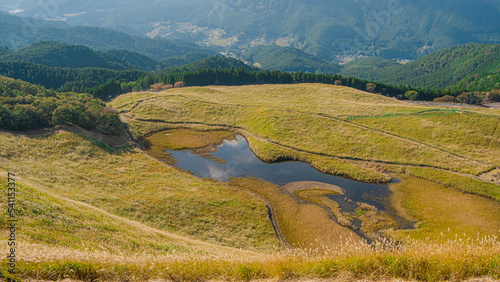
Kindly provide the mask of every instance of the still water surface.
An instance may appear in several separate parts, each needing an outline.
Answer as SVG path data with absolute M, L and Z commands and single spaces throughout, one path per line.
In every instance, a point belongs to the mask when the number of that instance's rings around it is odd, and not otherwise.
M 291 161 L 276 163 L 266 163 L 261 160 L 251 151 L 245 138 L 237 134 L 236 140 L 225 140 L 222 144 L 218 146 L 218 152 L 210 154 L 219 161 L 212 159 L 206 158 L 188 151 L 166 151 L 176 160 L 176 164 L 180 169 L 189 170 L 200 177 L 226 181 L 232 177 L 244 177 L 249 176 L 262 179 L 280 185 L 298 181 L 314 181 L 337 185 L 345 190 L 345 195 L 328 196 L 339 204 L 343 212 L 348 212 L 352 213 L 356 208 L 355 202 L 364 202 L 373 205 L 382 211 L 386 211 L 382 200 L 388 198 L 390 192 L 387 185 L 380 185 L 363 183 L 322 173 L 305 163 L 295 161 Z M 345 202 L 345 198 L 352 200 L 354 203 Z M 220 160 L 224 160 L 222 164 Z

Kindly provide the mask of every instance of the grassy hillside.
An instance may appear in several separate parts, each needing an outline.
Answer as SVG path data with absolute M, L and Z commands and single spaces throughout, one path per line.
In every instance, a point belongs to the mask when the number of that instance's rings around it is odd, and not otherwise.
M 203 253 L 209 256 L 227 255 L 231 253 L 236 256 L 241 255 L 249 255 L 253 253 L 183 237 L 145 225 L 139 222 L 115 215 L 80 201 L 75 201 L 47 191 L 45 185 L 38 182 L 16 177 L 18 208 L 18 225 L 23 227 L 19 239 L 25 250 L 31 246 L 35 249 L 53 248 L 47 255 L 60 259 L 74 250 L 83 255 L 99 254 L 106 255 L 107 260 L 123 255 L 131 259 L 135 256 L 139 257 L 141 253 L 144 258 L 156 256 L 166 259 L 167 255 L 172 256 L 193 253 Z M 43 259 L 42 253 L 23 253 L 26 260 Z M 2 183 L 6 182 L 7 172 L 2 170 Z M 7 225 L 6 218 L 1 217 L 2 224 Z M 2 237 L 6 237 L 6 230 L 2 230 Z
M 194 147 L 213 137 L 210 129 L 228 129 L 245 136 L 254 152 L 265 160 L 292 159 L 305 161 L 322 170 L 368 182 L 388 182 L 388 173 L 402 181 L 391 186 L 390 206 L 402 216 L 417 223 L 418 228 L 413 230 L 382 230 L 383 234 L 398 241 L 383 240 L 372 246 L 357 239 L 348 228 L 340 229 L 318 205 L 300 202 L 284 194 L 277 185 L 254 179 L 234 179 L 227 183 L 199 178 L 153 159 L 141 151 L 138 145 L 122 138 L 106 144 L 102 135 L 87 136 L 64 131 L 54 134 L 16 134 L 4 132 L 0 134 L 0 170 L 13 172 L 18 180 L 19 254 L 18 274 L 23 278 L 54 280 L 62 278 L 141 281 L 157 279 L 179 280 L 326 279 L 348 279 L 465 280 L 476 277 L 499 278 L 500 185 L 476 179 L 474 175 L 500 167 L 497 126 L 500 121 L 500 111 L 476 108 L 462 114 L 421 114 L 427 107 L 339 86 L 315 84 L 225 87 L 217 86 L 172 89 L 159 93 L 128 93 L 115 98 L 108 105 L 118 109 L 136 141 L 162 129 L 187 128 L 204 131 L 202 139 L 188 138 Z M 286 251 L 281 248 L 270 220 L 268 208 L 273 210 L 277 225 L 287 242 L 293 246 L 311 246 L 315 248 Z M 154 153 L 146 151 L 156 158 L 165 151 L 161 147 Z M 313 194 L 299 194 L 305 198 L 325 199 Z M 5 229 L 1 234 L 5 241 L 8 235 Z M 182 136 L 194 130 L 184 130 Z
M 434 53 L 407 64 L 401 65 L 382 59 L 371 58 L 359 59 L 345 66 L 341 73 L 342 75 L 353 76 L 369 80 L 382 82 L 397 85 L 401 84 L 415 87 L 430 88 L 435 88 L 466 89 L 470 91 L 482 91 L 500 88 L 499 79 L 500 81 L 500 45 L 476 44 L 469 44 L 451 48 Z
M 327 248 L 320 254 L 297 250 L 293 252 L 269 253 L 276 243 L 254 249 L 249 244 L 249 234 L 242 237 L 241 229 L 251 224 L 238 213 L 230 213 L 220 199 L 226 199 L 230 207 L 252 215 L 251 222 L 256 222 L 258 213 L 264 215 L 265 211 L 252 204 L 251 197 L 242 193 L 245 200 L 237 205 L 239 192 L 230 192 L 227 186 L 221 189 L 211 190 L 217 184 L 204 180 L 198 180 L 186 174 L 156 163 L 138 153 L 113 150 L 98 141 L 70 134 L 31 138 L 2 133 L 2 151 L 13 155 L 2 154 L 2 168 L 16 173 L 18 196 L 18 259 L 17 273 L 21 277 L 54 280 L 64 277 L 81 280 L 119 280 L 144 281 L 150 279 L 200 280 L 297 279 L 338 279 L 346 276 L 359 279 L 385 279 L 390 278 L 430 280 L 465 279 L 472 277 L 497 277 L 499 244 L 494 238 L 486 237 L 470 240 L 456 230 L 453 225 L 444 234 L 453 241 L 411 241 L 397 247 L 388 242 L 380 244 L 374 253 L 371 246 L 345 239 L 341 249 Z M 175 229 L 175 235 L 155 226 L 170 222 L 180 223 L 196 215 L 206 197 L 215 192 L 209 206 L 215 205 L 217 213 L 202 219 L 200 229 L 189 237 L 204 237 L 205 232 L 216 231 L 204 240 L 217 241 L 218 235 L 225 244 L 232 238 L 248 251 L 223 247 L 176 235 L 184 229 Z M 152 222 L 151 214 L 161 218 L 162 205 L 169 206 L 169 200 L 158 199 L 162 194 L 177 202 L 167 209 L 173 218 Z M 229 213 L 236 224 L 228 234 L 224 232 Z M 442 187 L 446 193 L 458 195 L 474 202 L 474 198 Z M 156 202 L 157 209 L 149 210 L 143 208 Z M 46 168 L 55 167 L 59 168 L 48 173 Z M 210 217 L 216 217 L 217 223 L 211 221 Z M 191 223 L 183 228 L 193 229 Z M 418 208 L 414 216 L 420 217 Z M 8 235 L 4 229 L 2 239 Z M 2 255 L 8 255 L 3 248 Z M 4 274 L 7 268 L 0 268 Z
M 170 91 L 160 94 L 143 94 L 137 97 L 128 95 L 115 99 L 112 105 L 121 111 L 129 110 L 136 105 L 132 114 L 134 118 L 130 123 L 136 136 L 140 136 L 148 132 L 149 128 L 139 121 L 189 122 L 231 126 L 247 130 L 258 136 L 289 148 L 297 149 L 316 154 L 321 154 L 344 159 L 364 160 L 387 163 L 430 166 L 448 169 L 455 171 L 477 174 L 500 164 L 500 159 L 495 157 L 498 149 L 494 142 L 475 142 L 473 147 L 468 147 L 467 151 L 461 150 L 448 135 L 461 135 L 466 142 L 468 137 L 483 140 L 496 140 L 498 132 L 493 129 L 499 121 L 498 116 L 483 115 L 479 113 L 464 115 L 455 114 L 438 117 L 427 116 L 419 117 L 405 117 L 394 119 L 370 119 L 350 120 L 346 118 L 366 114 L 376 116 L 387 114 L 416 111 L 428 108 L 352 89 L 347 87 L 310 84 L 293 85 L 190 88 Z M 383 126 L 371 126 L 374 122 L 386 123 L 397 127 L 400 121 L 416 124 L 427 125 L 427 133 L 435 129 L 437 133 L 420 136 L 399 134 Z M 409 126 L 398 130 L 419 130 L 419 127 Z
M 36 181 L 47 192 L 89 204 L 116 215 L 144 223 L 153 227 L 223 245 L 250 248 L 273 249 L 276 245 L 273 231 L 268 221 L 266 208 L 259 200 L 226 185 L 206 182 L 149 159 L 133 148 L 113 148 L 97 140 L 68 133 L 59 135 L 32 138 L 2 133 L 2 158 L 9 161 L 3 163 L 2 168 L 9 170 L 28 180 Z M 54 168 L 50 174 L 43 172 L 50 168 Z M 233 217 L 224 217 L 230 213 Z
M 437 182 L 439 187 L 454 187 L 458 196 L 461 192 L 488 197 L 488 201 L 496 210 L 500 196 L 500 189 L 498 185 L 477 180 L 477 176 L 500 166 L 497 128 L 500 123 L 498 112 L 479 108 L 465 112 L 460 111 L 420 113 L 430 108 L 343 87 L 313 84 L 296 85 L 274 85 L 231 87 L 196 87 L 167 91 L 160 94 L 127 94 L 114 99 L 112 105 L 121 111 L 127 120 L 133 135 L 136 139 L 150 132 L 165 128 L 197 126 L 232 129 L 246 136 L 252 148 L 259 157 L 268 161 L 290 159 L 306 161 L 321 170 L 367 182 L 383 182 L 387 180 L 381 172 L 393 170 Z M 495 231 L 477 226 L 470 228 L 484 235 Z M 455 226 L 471 226 L 465 218 L 461 224 L 455 222 Z M 467 210 L 486 220 L 480 211 Z M 480 197 L 468 195 L 471 201 L 479 201 Z M 422 209 L 416 217 L 420 218 L 427 213 Z M 269 201 L 277 196 L 266 194 Z M 432 232 L 439 233 L 435 227 Z M 251 186 L 248 190 L 255 192 Z

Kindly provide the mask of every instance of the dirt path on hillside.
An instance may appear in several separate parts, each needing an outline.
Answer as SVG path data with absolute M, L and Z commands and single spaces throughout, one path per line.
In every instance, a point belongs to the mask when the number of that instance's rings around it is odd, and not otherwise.
M 280 229 L 276 219 L 276 215 L 273 205 L 264 198 L 258 195 L 247 190 L 238 188 L 230 185 L 226 182 L 218 181 L 219 184 L 235 189 L 239 191 L 244 192 L 258 199 L 265 204 L 268 210 L 268 216 L 271 223 L 276 236 L 282 246 L 288 249 L 291 249 L 291 246 L 289 245 Z M 125 133 L 128 140 L 136 145 L 144 156 L 162 165 L 169 166 L 170 165 L 159 160 L 149 155 L 144 148 L 139 142 L 133 141 L 131 133 L 122 121 L 122 128 Z
M 258 255 L 255 252 L 228 247 L 214 244 L 199 240 L 188 238 L 155 228 L 142 223 L 119 216 L 97 207 L 78 201 L 55 194 L 41 187 L 41 185 L 31 179 L 27 179 L 17 176 L 16 179 L 31 187 L 48 194 L 67 203 L 71 203 L 77 206 L 83 207 L 89 210 L 91 210 L 117 220 L 118 222 L 122 222 L 128 225 L 134 226 L 138 230 L 140 230 L 163 235 L 184 245 L 189 249 L 189 245 L 199 246 L 205 252 L 212 255 L 214 250 L 224 251 L 221 257 L 225 257 L 227 253 L 234 255 Z
M 30 138 L 48 136 L 66 133 L 73 133 L 95 138 L 111 146 L 117 147 L 130 145 L 137 146 L 141 153 L 149 159 L 162 165 L 169 166 L 169 165 L 158 160 L 146 153 L 141 144 L 133 140 L 127 126 L 122 122 L 122 134 L 118 136 L 111 136 L 71 126 L 57 126 L 50 128 L 22 132 L 16 131 L 0 130 L 0 133 L 8 133 L 18 135 L 26 136 Z M 244 192 L 258 199 L 264 203 L 268 210 L 268 215 L 277 238 L 282 246 L 290 249 L 290 246 L 282 234 L 276 220 L 274 208 L 267 200 L 249 191 L 231 186 L 224 182 L 219 182 L 219 184 Z M 115 218 L 119 218 L 128 222 L 138 224 L 142 226 L 146 226 L 144 224 L 126 219 L 109 213 L 96 207 L 90 205 L 65 198 L 49 192 L 43 189 L 43 191 L 53 196 L 88 207 L 92 207 L 94 209 L 107 215 L 111 215 Z M 165 235 L 174 238 L 185 238 L 170 233 L 155 229 Z M 24 180 L 27 182 L 34 183 L 28 180 Z M 149 227 L 151 231 L 155 228 Z M 119 118 L 123 118 L 121 114 Z

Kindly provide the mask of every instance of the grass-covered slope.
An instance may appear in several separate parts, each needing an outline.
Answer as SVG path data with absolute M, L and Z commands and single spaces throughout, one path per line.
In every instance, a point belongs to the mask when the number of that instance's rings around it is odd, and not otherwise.
M 478 109 L 463 115 L 424 115 L 411 113 L 403 116 L 384 117 L 384 113 L 397 113 L 421 110 L 425 107 L 343 87 L 315 84 L 227 87 L 196 87 L 170 90 L 160 93 L 130 93 L 115 98 L 109 105 L 118 109 L 136 139 L 155 130 L 178 127 L 231 129 L 246 136 L 255 152 L 267 161 L 285 158 L 304 160 L 323 170 L 366 181 L 386 180 L 385 169 L 407 172 L 400 183 L 391 186 L 394 192 L 391 203 L 401 215 L 419 222 L 419 229 L 386 231 L 397 243 L 386 241 L 370 246 L 351 237 L 329 238 L 340 247 L 322 246 L 319 252 L 308 250 L 278 253 L 279 242 L 270 223 L 264 198 L 273 205 L 278 224 L 289 242 L 304 240 L 314 241 L 314 232 L 331 233 L 327 226 L 335 226 L 317 206 L 292 203 L 275 185 L 252 179 L 238 179 L 225 183 L 199 178 L 148 157 L 132 144 L 121 143 L 112 147 L 92 137 L 65 132 L 53 135 L 0 133 L 0 168 L 2 173 L 14 173 L 18 182 L 19 254 L 18 274 L 23 278 L 54 280 L 60 279 L 145 281 L 151 279 L 183 280 L 322 279 L 395 279 L 436 281 L 447 280 L 464 280 L 476 277 L 499 278 L 498 237 L 500 206 L 496 197 L 500 186 L 479 181 L 466 174 L 457 175 L 454 171 L 476 173 L 497 165 L 497 147 L 474 141 L 481 139 L 498 140 L 497 132 L 490 128 L 500 112 Z M 377 123 L 369 123 L 370 119 L 346 119 L 362 115 L 382 116 Z M 394 124 L 416 129 L 412 132 L 392 128 Z M 470 151 L 458 149 L 464 145 L 476 148 Z M 320 222 L 329 222 L 318 228 L 313 225 Z M 8 235 L 5 229 L 1 234 L 5 241 Z M 458 145 L 454 145 L 453 139 L 462 139 Z M 450 131 L 457 132 L 457 136 L 449 137 Z M 309 229 L 295 230 L 299 225 Z M 0 220 L 6 221 L 5 212 Z
M 144 258 L 155 256 L 161 257 L 193 253 L 202 253 L 213 256 L 228 255 L 247 255 L 251 253 L 177 235 L 108 212 L 80 201 L 71 200 L 54 193 L 48 192 L 45 185 L 39 181 L 20 178 L 18 174 L 13 177 L 16 182 L 17 218 L 20 229 L 18 240 L 24 251 L 31 246 L 35 249 L 44 248 L 51 251 L 45 256 L 60 259 L 75 251 L 83 256 L 100 253 L 107 259 L 120 256 L 133 258 L 142 254 Z M 23 260 L 46 259 L 41 252 L 29 253 L 22 253 Z M 2 169 L 1 176 L 2 185 L 7 182 L 7 172 Z M 1 224 L 7 226 L 6 217 L 1 217 Z M 7 230 L 3 229 L 1 235 L 5 239 Z
M 272 228 L 268 220 L 266 206 L 257 199 L 226 185 L 204 181 L 148 158 L 133 147 L 113 148 L 93 138 L 87 138 L 70 133 L 48 136 L 30 137 L 2 133 L 0 136 L 2 167 L 23 178 L 37 183 L 44 191 L 94 206 L 116 215 L 140 222 L 159 229 L 227 246 L 264 249 L 273 249 L 278 245 Z
M 344 87 L 313 84 L 291 85 L 189 88 L 169 91 L 159 94 L 123 95 L 114 100 L 112 105 L 122 111 L 133 109 L 130 124 L 137 137 L 148 132 L 149 128 L 144 121 L 160 121 L 178 123 L 196 123 L 231 126 L 244 129 L 259 137 L 278 144 L 289 149 L 295 149 L 315 155 L 324 155 L 347 161 L 363 160 L 376 162 L 440 168 L 461 172 L 476 174 L 494 167 L 500 166 L 497 126 L 500 120 L 498 115 L 486 115 L 475 113 L 443 115 L 439 116 L 428 115 L 373 119 L 351 119 L 356 116 L 367 115 L 380 116 L 393 113 L 405 113 L 429 109 L 428 107 L 402 102 L 397 100 Z

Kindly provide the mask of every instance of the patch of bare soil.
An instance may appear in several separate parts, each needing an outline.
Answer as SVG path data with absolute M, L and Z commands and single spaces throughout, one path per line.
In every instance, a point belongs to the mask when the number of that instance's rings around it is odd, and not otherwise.
M 283 190 L 293 195 L 294 195 L 296 191 L 310 189 L 318 189 L 329 190 L 334 191 L 340 194 L 345 194 L 345 190 L 340 187 L 333 185 L 325 183 L 320 182 L 308 181 L 301 181 L 299 182 L 295 182 L 289 183 L 283 186 L 282 187 Z
M 500 185 L 500 169 L 496 169 L 486 173 L 482 174 L 479 176 L 480 180 L 487 182 L 494 183 Z

